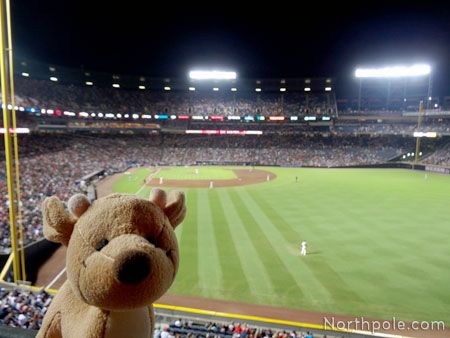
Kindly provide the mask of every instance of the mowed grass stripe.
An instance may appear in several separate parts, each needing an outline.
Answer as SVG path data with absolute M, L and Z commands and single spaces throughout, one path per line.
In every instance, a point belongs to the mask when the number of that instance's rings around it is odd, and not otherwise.
M 230 226 L 230 232 L 233 244 L 236 249 L 237 254 L 245 276 L 253 295 L 257 298 L 257 303 L 262 304 L 276 304 L 277 300 L 277 295 L 271 280 L 269 276 L 270 270 L 268 271 L 260 259 L 258 253 L 258 248 L 255 247 L 251 238 L 254 234 L 248 232 L 240 216 L 234 207 L 229 194 L 228 189 L 221 189 L 217 192 L 223 208 L 226 221 Z M 251 302 L 251 297 L 245 297 L 239 301 Z M 236 278 L 241 278 L 241 276 L 236 276 Z
M 318 300 L 327 300 L 323 302 L 328 302 L 333 297 L 329 290 L 321 284 L 321 283 L 310 270 L 309 265 L 305 263 L 305 260 L 310 258 L 300 256 L 300 247 L 301 239 L 297 232 L 293 230 L 289 223 L 282 218 L 270 205 L 254 192 L 250 192 L 240 189 L 239 194 L 247 208 L 259 225 L 264 231 L 269 241 L 287 270 L 289 270 L 298 287 L 304 295 L 302 305 L 306 310 L 309 301 L 309 308 L 311 308 L 319 302 Z
M 212 216 L 212 221 L 216 246 L 218 251 L 221 270 L 223 275 L 223 293 L 226 299 L 234 299 L 232 298 L 244 299 L 248 302 L 255 302 L 257 299 L 252 295 L 252 291 L 250 287 L 250 282 L 247 277 L 242 266 L 241 261 L 232 236 L 232 229 L 225 215 L 225 211 L 216 189 L 209 189 L 210 206 L 213 211 Z M 236 276 L 241 276 L 241 278 L 236 278 Z
M 298 247 L 301 243 L 302 239 L 301 235 L 286 221 L 284 219 L 272 206 L 271 203 L 267 202 L 257 190 L 247 190 L 247 192 L 258 206 L 263 213 L 273 222 L 270 222 L 279 229 L 280 233 L 284 238 L 286 242 Z
M 183 230 L 181 234 L 179 242 L 180 250 L 180 263 L 177 277 L 170 290 L 171 293 L 197 296 L 202 293 L 199 287 L 198 272 L 198 218 L 196 212 L 188 212 L 191 210 L 197 210 L 198 200 L 196 189 L 189 189 L 186 195 L 186 203 L 188 207 L 187 215 L 183 223 Z
M 304 288 L 308 288 L 309 296 L 311 298 L 310 308 L 314 308 L 319 304 L 330 311 L 334 310 L 340 306 L 343 301 L 361 305 L 366 303 L 363 297 L 357 293 L 342 271 L 337 270 L 343 263 L 336 264 L 336 268 L 329 262 L 323 259 L 322 251 L 324 246 L 319 243 L 313 243 L 309 242 L 309 247 L 315 247 L 314 251 L 309 250 L 310 254 L 305 257 L 299 258 L 297 263 L 290 263 L 299 268 L 293 270 L 304 272 L 299 276 L 304 284 Z M 277 225 L 283 239 L 290 246 L 293 240 L 297 241 L 293 245 L 298 248 L 300 241 L 299 232 L 294 230 L 292 226 L 260 195 L 252 189 L 248 189 L 249 197 L 255 199 L 257 203 L 253 203 L 248 199 L 248 210 L 256 214 L 264 214 L 269 215 L 273 221 L 269 222 Z M 300 225 L 299 229 L 302 233 L 302 239 L 315 238 L 320 238 L 319 233 L 322 223 L 328 218 L 318 211 L 324 207 L 318 208 L 314 206 L 316 202 L 312 199 L 310 209 L 317 209 L 314 213 L 317 217 L 310 217 L 306 223 L 302 216 L 297 217 Z M 273 200 L 277 199 L 277 204 L 281 211 L 290 201 L 284 203 L 281 199 L 285 196 L 290 196 L 289 192 L 278 199 L 275 192 L 271 194 L 266 194 Z M 272 241 L 276 235 L 274 231 L 269 237 Z M 283 261 L 287 261 L 291 255 L 286 257 L 280 256 Z M 277 241 L 273 241 L 273 245 L 277 248 Z M 254 209 L 260 209 L 257 213 Z M 271 228 L 268 225 L 267 230 Z M 306 309 L 306 306 L 301 306 Z
M 266 229 L 262 228 L 247 207 L 235 189 L 231 189 L 229 193 L 230 197 L 235 209 L 245 225 L 247 231 L 250 235 L 250 239 L 256 249 L 260 260 L 263 264 L 268 274 L 274 288 L 275 293 L 279 298 L 277 304 L 281 300 L 290 306 L 296 306 L 305 297 L 301 290 L 297 287 L 297 283 L 278 255 L 272 244 L 266 235 Z
M 213 228 L 214 226 L 212 219 L 209 198 L 207 189 L 201 189 L 196 193 L 198 194 L 197 215 L 197 236 L 198 240 L 197 244 L 198 250 L 198 268 L 199 286 L 204 297 L 211 298 L 223 298 L 222 289 L 222 273 L 216 241 Z

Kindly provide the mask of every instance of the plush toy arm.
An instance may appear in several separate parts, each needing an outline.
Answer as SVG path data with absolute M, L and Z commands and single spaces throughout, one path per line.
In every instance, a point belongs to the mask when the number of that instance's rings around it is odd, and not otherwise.
M 55 313 L 51 316 L 45 316 L 41 327 L 36 337 L 37 338 L 62 338 L 61 327 L 61 314 L 62 313 L 59 312 Z

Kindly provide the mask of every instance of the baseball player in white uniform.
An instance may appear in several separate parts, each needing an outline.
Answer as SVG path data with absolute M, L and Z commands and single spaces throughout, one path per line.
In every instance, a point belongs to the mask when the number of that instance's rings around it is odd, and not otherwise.
M 302 246 L 301 251 L 301 255 L 306 256 L 306 251 L 307 243 L 306 241 L 302 241 L 301 246 Z

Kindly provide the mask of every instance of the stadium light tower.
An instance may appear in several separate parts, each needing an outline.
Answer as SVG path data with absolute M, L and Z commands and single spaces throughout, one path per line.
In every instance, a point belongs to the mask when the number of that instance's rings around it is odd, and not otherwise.
M 378 68 L 357 68 L 354 74 L 356 78 L 359 78 L 358 111 L 359 113 L 360 111 L 362 84 L 363 79 L 372 78 L 384 79 L 405 78 L 424 76 L 429 75 L 428 92 L 428 97 L 432 96 L 431 95 L 431 66 L 427 64 L 416 64 L 409 66 L 390 66 Z
M 417 64 L 410 66 L 397 66 L 378 68 L 358 68 L 355 72 L 355 77 L 360 79 L 359 87 L 358 106 L 358 112 L 360 112 L 360 108 L 362 81 L 363 78 L 383 78 L 387 79 L 416 77 L 428 75 L 429 79 L 428 80 L 427 107 L 428 109 L 428 98 L 431 97 L 431 67 L 427 64 Z M 416 137 L 416 148 L 414 164 L 418 163 L 420 148 L 420 136 L 413 135 Z M 418 118 L 418 122 L 417 126 L 418 132 L 421 132 L 421 117 L 423 109 L 423 101 L 421 100 L 419 104 Z M 389 98 L 389 91 L 388 96 Z
M 194 80 L 233 80 L 237 78 L 237 76 L 236 72 L 230 71 L 207 70 L 194 70 L 189 72 L 189 77 Z
M 431 67 L 426 64 L 416 64 L 418 65 L 406 66 L 400 66 L 377 68 L 360 68 L 356 69 L 355 74 L 356 78 L 390 78 L 409 77 L 413 77 L 427 75 L 431 74 Z

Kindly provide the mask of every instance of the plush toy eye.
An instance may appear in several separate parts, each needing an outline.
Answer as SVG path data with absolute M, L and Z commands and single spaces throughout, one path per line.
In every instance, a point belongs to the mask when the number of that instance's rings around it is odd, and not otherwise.
M 172 250 L 170 249 L 166 252 L 166 256 L 170 256 L 172 252 Z
M 109 243 L 109 241 L 108 240 L 104 238 L 104 239 L 101 240 L 96 247 L 96 250 L 99 251 Z

